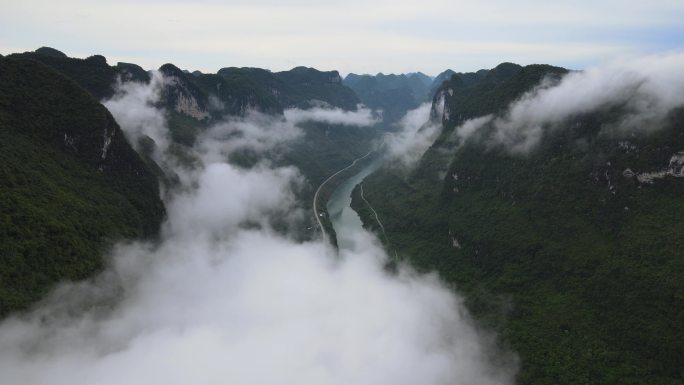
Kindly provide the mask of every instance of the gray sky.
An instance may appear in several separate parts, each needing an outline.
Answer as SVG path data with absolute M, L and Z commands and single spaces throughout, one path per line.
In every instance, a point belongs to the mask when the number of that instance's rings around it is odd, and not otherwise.
M 289 1 L 263 0 L 235 1 L 204 0 L 194 1 L 126 0 L 81 1 L 77 0 L 46 1 L 40 0 L 14 1 L 3 0 L 0 18 L 0 52 L 4 54 L 32 50 L 44 45 L 59 49 L 71 56 L 83 57 L 98 53 L 106 56 L 110 62 L 130 61 L 151 69 L 169 61 L 185 69 L 213 72 L 224 66 L 252 66 L 281 70 L 304 65 L 326 70 L 337 69 L 344 74 L 350 72 L 373 73 L 421 71 L 434 75 L 447 68 L 462 71 L 490 68 L 503 61 L 513 61 L 521 64 L 546 63 L 577 68 L 625 56 L 682 49 L 684 44 L 684 0 L 629 1 L 601 0 L 554 1 L 522 0 L 515 1 L 401 0 L 301 0 Z

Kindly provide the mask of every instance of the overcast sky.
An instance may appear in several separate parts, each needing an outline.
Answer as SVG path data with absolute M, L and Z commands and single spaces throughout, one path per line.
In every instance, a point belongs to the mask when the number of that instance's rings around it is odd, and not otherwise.
M 462 71 L 490 68 L 503 61 L 513 61 L 521 64 L 548 63 L 576 69 L 624 56 L 684 49 L 684 0 L 623 1 L 609 0 L 543 1 L 539 0 L 491 1 L 427 0 L 413 1 L 391 0 L 300 0 L 288 1 L 266 0 L 198 0 L 194 1 L 120 0 L 85 1 L 71 0 L 0 0 L 0 54 L 33 50 L 44 45 L 59 49 L 71 56 L 83 57 L 101 53 L 112 63 L 123 61 L 138 63 L 150 70 L 170 61 L 184 69 L 212 72 L 226 66 L 251 66 L 282 70 L 304 65 L 326 70 L 336 69 L 343 73 L 382 73 L 421 71 L 434 75 L 447 68 Z

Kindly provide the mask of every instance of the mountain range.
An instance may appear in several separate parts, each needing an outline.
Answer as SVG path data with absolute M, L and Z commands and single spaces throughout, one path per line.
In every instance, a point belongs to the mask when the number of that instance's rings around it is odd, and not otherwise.
M 264 115 L 281 122 L 289 111 L 340 111 L 344 113 L 382 110 L 383 123 L 364 126 L 321 121 L 302 122 L 302 138 L 280 152 L 264 155 L 240 151 L 230 162 L 247 167 L 262 161 L 299 168 L 307 183 L 297 197 L 307 209 L 316 187 L 330 175 L 371 150 L 411 110 L 430 102 L 430 125 L 439 127 L 426 152 L 410 167 L 389 157 L 381 169 L 365 179 L 353 194 L 352 206 L 398 261 L 406 261 L 422 271 L 437 271 L 442 279 L 465 295 L 467 307 L 483 326 L 499 336 L 498 342 L 520 354 L 519 384 L 682 384 L 684 348 L 684 269 L 682 251 L 684 176 L 684 110 L 675 107 L 661 122 L 640 121 L 639 129 L 612 129 L 633 117 L 632 99 L 574 113 L 552 124 L 538 123 L 536 115 L 516 127 L 515 103 L 526 103 L 575 72 L 560 67 L 503 63 L 493 68 L 469 73 L 446 71 L 434 78 L 421 73 L 393 75 L 356 75 L 298 67 L 280 73 L 257 68 L 225 67 L 213 74 L 186 71 L 167 63 L 152 73 L 131 62 L 109 65 L 103 55 L 77 59 L 45 46 L 35 51 L 0 57 L 0 256 L 0 316 L 29 309 L 60 280 L 82 280 L 101 270 L 106 262 L 101 255 L 119 239 L 156 238 L 166 214 L 162 196 L 178 176 L 169 175 L 152 151 L 158 144 L 148 135 L 131 144 L 103 102 L 112 99 L 126 84 L 151 84 L 156 73 L 163 75 L 159 98 L 152 107 L 163 113 L 172 135 L 169 152 L 192 168 L 191 149 L 199 135 L 225 120 Z M 559 111 L 570 101 L 560 98 L 553 101 Z M 314 227 L 312 217 L 301 228 Z
M 155 237 L 165 215 L 158 185 L 173 183 L 174 175 L 167 175 L 150 155 L 157 144 L 149 137 L 143 136 L 140 143 L 129 143 L 111 115 L 100 102 L 113 97 L 125 83 L 149 84 L 151 73 L 132 63 L 120 63 L 111 67 L 103 56 L 95 55 L 85 59 L 71 58 L 53 48 L 43 47 L 35 51 L 0 57 L 0 133 L 2 137 L 2 231 L 0 235 L 1 253 L 6 261 L 0 268 L 0 315 L 26 308 L 46 293 L 56 281 L 84 279 L 103 268 L 102 254 L 116 241 L 123 238 Z M 324 72 L 303 67 L 277 73 L 255 68 L 223 68 L 216 74 L 187 73 L 170 63 L 158 68 L 164 80 L 156 108 L 164 112 L 171 134 L 173 152 L 184 159 L 182 154 L 193 145 L 197 135 L 227 117 L 258 113 L 279 116 L 288 108 L 333 107 L 348 111 L 357 109 L 359 100 L 352 90 L 343 86 L 337 71 Z M 306 138 L 271 160 L 283 164 L 295 164 L 308 178 L 310 186 L 302 191 L 302 200 L 310 200 L 315 186 L 332 172 L 368 150 L 376 133 L 373 129 L 320 123 L 302 124 Z M 248 153 L 234 162 L 253 162 Z
M 433 78 L 417 71 L 416 73 L 402 74 L 397 75 L 393 74 L 385 75 L 381 73 L 374 75 L 358 75 L 350 72 L 345 78 L 343 84 L 352 89 L 363 103 L 373 109 L 382 111 L 385 125 L 391 125 L 403 117 L 407 111 L 413 109 L 430 100 L 430 90 L 433 85 Z

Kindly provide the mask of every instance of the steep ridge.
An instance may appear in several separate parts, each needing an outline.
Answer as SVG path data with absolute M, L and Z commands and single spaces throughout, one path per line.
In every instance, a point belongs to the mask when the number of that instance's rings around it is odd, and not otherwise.
M 461 81 L 463 85 L 468 86 L 472 85 L 481 81 L 485 77 L 486 77 L 489 71 L 488 69 L 482 69 L 475 72 L 469 72 L 465 73 L 459 72 L 457 73 L 451 70 L 444 71 L 435 78 L 431 86 L 430 95 L 434 96 L 437 90 L 442 86 L 444 82 L 450 81 L 453 76 L 457 77 Z
M 164 110 L 174 144 L 182 146 L 192 146 L 197 135 L 211 125 L 230 117 L 243 117 L 253 112 L 279 116 L 288 108 L 337 108 L 347 111 L 355 111 L 360 101 L 354 91 L 342 84 L 342 79 L 337 71 L 319 71 L 313 68 L 297 67 L 289 71 L 275 72 L 257 68 L 242 68 L 228 67 L 220 69 L 216 74 L 189 73 L 168 62 L 159 69 L 165 78 L 157 107 Z M 379 135 L 375 129 L 311 122 L 304 124 L 305 138 L 286 155 L 286 160 L 301 168 L 314 184 L 319 183 L 331 172 L 350 162 L 370 149 L 370 141 Z M 115 66 L 109 66 L 104 57 L 96 55 L 87 59 L 70 58 L 56 49 L 44 47 L 35 51 L 10 55 L 19 58 L 28 58 L 40 61 L 73 80 L 99 100 L 108 98 L 115 93 L 118 82 L 136 81 L 146 83 L 150 81 L 150 75 L 139 66 L 129 63 L 119 63 Z
M 0 189 L 0 221 L 0 253 L 4 262 L 0 265 L 0 317 L 14 310 L 23 309 L 39 298 L 57 281 L 67 279 L 83 279 L 103 267 L 102 254 L 110 243 L 124 237 L 154 237 L 165 214 L 159 195 L 158 179 L 127 142 L 117 124 L 106 109 L 75 83 L 47 66 L 34 60 L 12 57 L 0 59 Z
M 456 72 L 450 69 L 448 69 L 435 76 L 431 84 L 431 89 L 430 94 L 434 96 L 436 89 L 440 87 L 444 82 L 450 80 L 452 76 L 452 75 L 456 74 Z
M 126 79 L 139 80 L 149 79 L 139 66 L 128 63 L 120 63 L 116 66 L 109 66 L 105 57 L 98 55 L 94 55 L 85 59 L 71 58 L 60 51 L 49 47 L 42 47 L 33 52 L 27 52 L 19 54 L 13 54 L 9 57 L 32 59 L 51 67 L 61 73 L 65 75 L 76 82 L 98 100 L 110 97 L 114 94 L 114 90 L 113 86 L 116 82 L 118 76 L 122 76 Z
M 359 100 L 352 90 L 342 85 L 341 78 L 337 71 L 319 71 L 313 68 L 301 67 L 296 67 L 288 71 L 274 72 L 257 68 L 245 68 L 227 67 L 219 70 L 216 74 L 230 82 L 230 87 L 240 90 L 251 95 L 252 100 L 260 101 L 273 106 L 269 112 L 277 112 L 287 108 L 305 108 L 325 106 L 340 108 L 346 110 L 355 110 Z
M 509 148 L 491 141 L 494 129 L 486 126 L 470 137 L 461 137 L 454 131 L 466 121 L 479 116 L 502 113 L 508 105 L 543 81 L 553 85 L 567 70 L 541 65 L 522 67 L 507 62 L 488 72 L 481 80 L 468 84 L 456 75 L 438 89 L 434 104 L 444 103 L 443 115 L 433 117 L 444 122 L 442 134 L 410 174 L 388 167 L 364 180 L 364 195 L 382 219 L 390 248 L 422 269 L 437 269 L 444 278 L 466 293 L 471 311 L 493 328 L 520 354 L 522 361 L 518 382 L 522 384 L 574 383 L 631 384 L 643 383 L 666 384 L 682 383 L 681 359 L 684 355 L 684 312 L 684 275 L 681 234 L 684 229 L 682 163 L 684 112 L 674 111 L 659 129 L 618 132 L 604 129 L 627 112 L 621 106 L 573 117 L 552 131 L 543 131 L 539 144 L 525 153 L 512 153 Z M 357 192 L 352 204 L 371 228 L 375 220 Z M 442 109 L 435 105 L 434 114 Z
M 288 71 L 276 72 L 274 75 L 284 83 L 283 91 L 279 92 L 284 107 L 294 107 L 303 108 L 323 106 L 337 107 L 346 110 L 355 110 L 360 101 L 354 91 L 343 84 L 342 79 L 337 71 L 319 71 L 313 68 L 303 67 L 296 67 Z
M 264 69 L 227 67 L 219 70 L 217 74 L 189 73 L 169 63 L 158 68 L 164 75 L 172 79 L 164 91 L 164 106 L 200 121 L 211 116 L 216 117 L 222 114 L 239 115 L 251 110 L 256 110 L 266 113 L 281 113 L 284 108 L 298 107 L 303 108 L 318 106 L 320 102 L 347 110 L 355 110 L 359 100 L 353 91 L 342 84 L 342 80 L 337 71 L 319 71 L 313 68 L 297 67 L 291 70 L 273 73 Z M 117 77 L 121 77 L 125 81 L 131 80 L 145 82 L 149 81 L 149 74 L 139 66 L 131 63 L 119 63 L 115 66 L 110 66 L 102 55 L 94 55 L 86 59 L 71 58 L 54 48 L 42 47 L 35 51 L 10 55 L 14 57 L 28 58 L 39 61 L 55 69 L 72 79 L 98 99 L 108 98 L 114 94 Z M 210 96 L 216 97 L 216 103 L 210 103 Z

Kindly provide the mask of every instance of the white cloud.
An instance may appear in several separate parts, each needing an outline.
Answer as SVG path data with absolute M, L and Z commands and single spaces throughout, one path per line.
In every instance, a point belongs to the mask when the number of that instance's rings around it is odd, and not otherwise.
M 9 317 L 0 323 L 0 369 L 3 385 L 55 384 L 250 384 L 464 384 L 512 384 L 515 359 L 494 349 L 491 338 L 477 331 L 458 296 L 442 285 L 435 275 L 422 275 L 401 264 L 398 275 L 389 274 L 384 267 L 388 258 L 374 237 L 360 229 L 355 236 L 364 247 L 338 255 L 322 240 L 298 243 L 269 229 L 269 217 L 297 214 L 291 188 L 299 183 L 299 175 L 294 168 L 269 168 L 263 163 L 247 170 L 226 163 L 223 158 L 198 151 L 200 165 L 191 170 L 175 170 L 194 174 L 167 198 L 168 219 L 158 241 L 120 243 L 110 252 L 110 267 L 93 281 L 63 285 L 30 313 Z M 197 148 L 205 148 L 209 142 L 228 147 L 216 153 L 230 152 L 231 138 L 217 140 L 210 134 L 200 136 Z M 241 132 L 257 129 L 261 121 L 246 118 Z
M 198 187 L 190 192 L 177 195 L 168 207 L 169 214 L 168 229 L 177 237 L 192 237 L 198 234 L 218 235 L 231 232 L 241 223 L 245 221 L 259 222 L 269 214 L 276 212 L 287 213 L 295 208 L 293 185 L 301 182 L 297 170 L 289 168 L 268 169 L 262 166 L 249 170 L 239 169 L 226 163 L 210 163 L 200 174 L 196 182 Z
M 488 348 L 463 311 L 461 302 L 432 276 L 420 276 L 405 270 L 397 279 L 386 275 L 376 248 L 362 254 L 346 255 L 344 261 L 336 261 L 330 250 L 320 242 L 295 244 L 266 232 L 241 231 L 225 242 L 212 242 L 202 238 L 189 242 L 170 239 L 151 251 L 149 246 L 136 244 L 118 247 L 111 276 L 119 280 L 114 284 L 103 279 L 93 285 L 83 285 L 24 318 L 9 319 L 0 326 L 0 366 L 5 384 L 187 384 L 276 384 L 289 383 L 312 384 L 500 384 L 512 382 L 510 367 L 491 367 L 487 360 Z M 93 291 L 101 291 L 103 285 L 122 285 L 123 298 L 111 309 L 65 309 Z
M 415 109 L 407 112 L 405 116 L 399 121 L 399 130 L 395 133 L 387 134 L 384 138 L 384 143 L 387 149 L 387 153 L 391 160 L 399 161 L 403 167 L 410 168 L 415 165 L 420 158 L 433 143 L 439 134 L 442 127 L 441 122 L 430 121 L 431 107 L 431 103 L 425 103 Z M 436 103 L 443 106 L 443 99 Z
M 493 115 L 486 115 L 478 118 L 470 119 L 466 121 L 460 126 L 455 129 L 455 135 L 462 141 L 466 140 L 472 136 L 481 128 L 486 124 L 490 123 L 493 119 Z
M 332 108 L 316 107 L 304 110 L 298 109 L 288 109 L 284 111 L 285 118 L 293 124 L 296 124 L 311 121 L 342 125 L 364 127 L 371 126 L 380 122 L 380 117 L 375 113 L 366 107 L 359 105 L 356 111 L 347 111 L 337 108 Z
M 223 161 L 231 154 L 237 151 L 244 150 L 260 153 L 268 151 L 286 151 L 288 144 L 303 138 L 304 131 L 299 126 L 307 122 L 320 122 L 339 125 L 366 127 L 376 124 L 379 120 L 375 113 L 364 107 L 360 107 L 355 111 L 346 111 L 339 108 L 329 108 L 317 107 L 309 109 L 285 109 L 284 117 L 265 114 L 255 111 L 251 111 L 244 117 L 232 116 L 214 124 L 201 134 L 200 142 L 195 146 L 197 154 L 206 161 Z
M 293 141 L 302 138 L 303 132 L 294 122 L 282 117 L 265 114 L 255 111 L 249 111 L 245 117 L 232 116 L 214 124 L 201 134 L 201 138 L 196 146 L 197 152 L 207 161 L 224 161 L 228 155 L 239 150 L 248 150 L 261 153 L 282 147 Z
M 160 99 L 160 93 L 165 81 L 160 72 L 151 70 L 151 80 L 148 84 L 136 82 L 117 83 L 115 95 L 109 99 L 103 101 L 104 106 L 110 111 L 133 146 L 139 151 L 139 140 L 145 136 L 154 140 L 157 146 L 155 157 L 159 159 L 161 155 L 169 147 L 170 139 L 163 111 L 159 110 L 156 106 Z
M 684 73 L 680 70 L 684 65 L 684 52 L 674 52 L 665 54 L 626 58 L 579 72 L 572 72 L 563 77 L 560 82 L 545 81 L 510 105 L 502 116 L 486 116 L 467 121 L 456 129 L 456 134 L 465 139 L 490 122 L 494 128 L 489 139 L 491 143 L 504 145 L 511 153 L 526 153 L 538 144 L 545 132 L 556 130 L 570 120 L 580 115 L 619 107 L 623 112 L 617 121 L 606 122 L 603 128 L 620 132 L 657 130 L 672 109 L 684 106 Z

